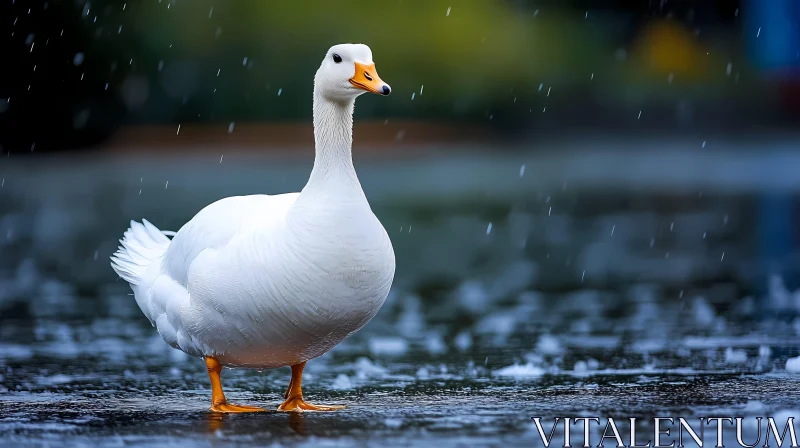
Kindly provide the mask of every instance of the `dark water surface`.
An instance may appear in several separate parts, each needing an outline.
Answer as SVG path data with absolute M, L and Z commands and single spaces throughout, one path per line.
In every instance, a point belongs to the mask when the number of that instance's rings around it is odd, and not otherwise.
M 103 159 L 62 167 L 60 163 L 3 165 L 0 199 L 0 440 L 19 446 L 108 445 L 163 446 L 247 445 L 542 446 L 531 417 L 543 417 L 548 432 L 554 416 L 628 418 L 746 416 L 745 435 L 756 437 L 756 416 L 774 416 L 782 427 L 788 416 L 800 417 L 800 377 L 787 361 L 798 356 L 800 337 L 800 293 L 766 264 L 755 228 L 758 193 L 697 186 L 666 190 L 592 186 L 566 174 L 532 180 L 519 176 L 524 157 L 490 166 L 467 182 L 470 163 L 452 162 L 461 169 L 438 175 L 427 167 L 364 165 L 362 182 L 397 251 L 398 275 L 387 305 L 367 327 L 307 367 L 304 391 L 310 402 L 347 404 L 349 409 L 333 413 L 218 415 L 208 412 L 210 389 L 203 362 L 169 348 L 140 313 L 125 283 L 116 279 L 107 262 L 129 220 L 147 218 L 164 229 L 175 230 L 206 203 L 231 194 L 292 191 L 300 188 L 308 167 L 288 164 L 255 171 L 227 156 L 226 163 L 150 161 L 135 164 Z M 289 381 L 288 368 L 262 372 L 225 369 L 222 380 L 231 402 L 276 408 Z M 419 189 L 448 174 L 439 184 L 463 186 L 420 193 Z M 573 445 L 582 443 L 580 425 L 573 428 Z M 490 177 L 509 171 L 494 187 Z M 735 444 L 732 425 L 724 433 Z M 714 444 L 714 430 L 707 430 L 706 439 Z M 537 172 L 529 159 L 527 177 Z M 594 428 L 594 446 L 602 431 Z M 417 173 L 418 182 L 403 173 Z

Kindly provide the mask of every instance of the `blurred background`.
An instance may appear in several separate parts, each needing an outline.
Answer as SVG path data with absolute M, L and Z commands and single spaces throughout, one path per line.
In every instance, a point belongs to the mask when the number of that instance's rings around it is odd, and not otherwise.
M 4 6 L 0 105 L 0 370 L 1 406 L 34 402 L 42 407 L 0 416 L 0 434 L 24 439 L 36 433 L 107 437 L 107 426 L 130 418 L 125 436 L 167 425 L 166 434 L 196 437 L 195 421 L 172 416 L 165 403 L 151 419 L 119 389 L 187 401 L 187 410 L 202 411 L 207 390 L 202 364 L 169 349 L 149 326 L 107 263 L 130 219 L 146 218 L 162 229 L 176 230 L 209 202 L 231 195 L 299 191 L 307 180 L 313 158 L 311 99 L 314 73 L 329 46 L 345 41 L 369 44 L 381 77 L 394 88 L 390 98 L 361 96 L 355 111 L 354 161 L 367 196 L 393 241 L 398 265 L 393 293 L 375 322 L 310 367 L 310 392 L 335 400 L 374 403 L 377 397 L 396 396 L 392 410 L 380 408 L 378 427 L 363 426 L 363 407 L 322 427 L 320 434 L 357 438 L 370 431 L 401 439 L 408 434 L 529 437 L 529 422 L 502 413 L 438 408 L 418 418 L 410 417 L 415 401 L 453 401 L 462 396 L 489 409 L 498 397 L 523 410 L 534 400 L 547 411 L 599 409 L 657 380 L 672 386 L 625 405 L 638 413 L 713 404 L 750 412 L 796 412 L 800 333 L 800 260 L 797 207 L 800 190 L 800 3 L 794 0 L 433 0 L 270 2 L 191 0 L 12 0 Z M 258 400 L 276 400 L 287 372 L 243 373 L 230 389 Z M 105 410 L 77 410 L 67 403 L 100 395 L 128 406 L 125 416 Z M 225 434 L 260 434 L 261 425 L 224 427 L 210 424 Z M 578 395 L 563 401 L 564 385 Z M 665 403 L 660 391 L 678 397 Z M 715 383 L 712 403 L 704 398 Z M 53 419 L 42 411 L 56 406 Z
M 381 72 L 390 79 L 396 95 L 391 101 L 362 101 L 357 113 L 361 122 L 401 122 L 412 126 L 404 135 L 413 141 L 437 138 L 450 143 L 469 141 L 481 129 L 490 140 L 518 138 L 529 145 L 542 135 L 562 135 L 565 129 L 600 132 L 607 136 L 637 134 L 658 130 L 673 135 L 698 134 L 712 130 L 727 133 L 791 130 L 799 114 L 797 5 L 792 1 L 595 0 L 423 1 L 363 2 L 359 1 L 263 4 L 241 1 L 82 1 L 14 2 L 8 11 L 2 78 L 4 152 L 50 151 L 158 141 L 163 145 L 187 145 L 193 134 L 174 135 L 178 126 L 214 135 L 214 143 L 248 143 L 262 147 L 281 130 L 272 126 L 309 123 L 313 74 L 328 47 L 335 42 L 366 42 L 372 47 Z M 374 139 L 402 143 L 403 137 L 376 130 Z M 446 132 L 456 127 L 460 139 Z

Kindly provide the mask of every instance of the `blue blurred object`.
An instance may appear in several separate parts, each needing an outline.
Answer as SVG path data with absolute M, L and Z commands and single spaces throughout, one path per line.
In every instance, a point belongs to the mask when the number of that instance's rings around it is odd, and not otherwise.
M 796 0 L 750 0 L 746 3 L 744 32 L 749 53 L 756 67 L 768 72 L 777 72 L 777 74 L 791 74 L 796 69 L 800 68 L 800 16 L 800 3 Z
M 744 32 L 748 50 L 755 67 L 766 73 L 771 77 L 776 77 L 783 81 L 798 77 L 800 66 L 800 3 L 796 0 L 750 0 L 746 3 Z M 779 269 L 796 247 L 795 230 L 799 227 L 794 215 L 794 202 L 789 194 L 776 192 L 763 195 L 759 200 L 758 219 L 761 258 L 766 264 L 768 273 L 784 276 L 791 275 L 786 269 Z M 785 278 L 788 284 L 795 284 L 797 279 Z M 767 279 L 764 279 L 764 292 L 768 290 Z

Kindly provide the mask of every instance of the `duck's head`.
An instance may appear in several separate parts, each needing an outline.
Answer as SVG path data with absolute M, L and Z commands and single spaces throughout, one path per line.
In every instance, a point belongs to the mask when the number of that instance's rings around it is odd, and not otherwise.
M 322 95 L 327 99 L 333 101 L 349 101 L 366 92 L 382 95 L 389 95 L 391 91 L 390 86 L 381 80 L 377 73 L 370 48 L 362 44 L 338 44 L 329 49 L 316 74 L 314 86 L 316 92 Z

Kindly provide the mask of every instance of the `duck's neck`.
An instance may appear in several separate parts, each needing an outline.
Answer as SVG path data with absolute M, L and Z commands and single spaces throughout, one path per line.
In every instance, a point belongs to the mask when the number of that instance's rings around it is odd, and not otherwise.
M 313 102 L 313 119 L 315 143 L 315 161 L 309 180 L 303 191 L 306 195 L 319 195 L 355 193 L 363 194 L 352 161 L 352 136 L 354 101 L 341 102 L 334 102 L 327 99 L 315 91 Z

